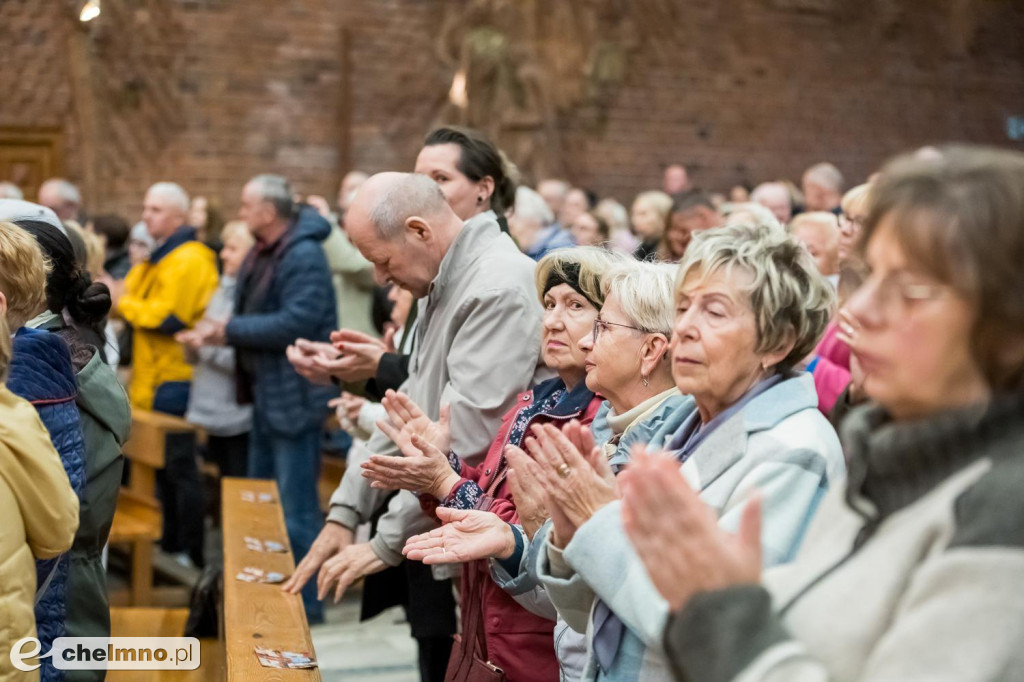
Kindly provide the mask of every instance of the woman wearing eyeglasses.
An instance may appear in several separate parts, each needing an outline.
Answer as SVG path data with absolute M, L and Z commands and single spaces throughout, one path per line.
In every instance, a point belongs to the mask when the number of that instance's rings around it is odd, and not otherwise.
M 594 419 L 592 436 L 587 432 L 588 443 L 595 439 L 601 446 L 591 452 L 609 474 L 627 461 L 631 445 L 649 442 L 663 427 L 668 417 L 693 410 L 693 400 L 681 396 L 673 384 L 668 345 L 673 317 L 672 290 L 676 267 L 672 265 L 625 261 L 607 271 L 601 279 L 602 307 L 577 345 L 586 387 L 606 399 Z M 508 442 L 504 455 L 515 470 L 508 475 L 518 520 L 515 528 L 484 508 L 439 513 L 446 525 L 427 535 L 412 538 L 406 546 L 407 557 L 435 564 L 492 558 L 491 573 L 496 583 L 529 610 L 556 620 L 557 614 L 530 568 L 548 530 L 545 492 L 520 466 L 527 456 L 517 447 L 535 440 L 537 424 Z M 554 628 L 555 648 L 563 680 L 579 680 L 586 661 L 586 638 L 560 619 Z M 573 423 L 565 428 L 579 436 L 581 423 Z
M 677 389 L 695 400 L 696 410 L 681 410 L 652 441 L 671 455 L 665 467 L 684 474 L 724 528 L 734 528 L 758 490 L 765 510 L 759 557 L 768 566 L 791 560 L 824 491 L 845 474 L 837 435 L 819 411 L 812 376 L 792 370 L 815 346 L 828 320 L 833 300 L 832 288 L 818 273 L 808 253 L 777 227 L 736 225 L 696 234 L 679 268 L 675 289 L 676 316 L 671 351 L 672 372 Z M 545 482 L 552 523 L 537 563 L 541 581 L 560 614 L 575 628 L 588 632 L 590 660 L 582 678 L 621 681 L 670 679 L 660 641 L 669 610 L 667 602 L 658 595 L 624 534 L 617 486 L 560 434 L 548 433 L 534 444 L 530 469 Z M 584 585 L 597 598 L 581 602 Z
M 977 148 L 949 148 L 936 158 L 904 157 L 887 166 L 873 185 L 871 209 L 864 226 L 864 253 L 872 275 L 845 306 L 858 330 L 851 349 L 864 369 L 863 389 L 872 401 L 848 415 L 841 432 L 851 471 L 847 484 L 828 492 L 794 563 L 761 576 L 755 553 L 756 518 L 732 538 L 702 521 L 707 515 L 684 480 L 645 460 L 628 475 L 624 507 L 629 533 L 655 585 L 673 610 L 663 637 L 676 680 L 957 681 L 1019 680 L 1024 661 L 1020 643 L 1024 627 L 1024 345 L 1024 281 L 1019 274 L 1024 250 L 1024 154 Z
M 590 423 L 602 402 L 585 382 L 584 352 L 576 345 L 580 338 L 592 334 L 593 323 L 605 300 L 601 285 L 605 273 L 618 262 L 627 262 L 627 257 L 595 247 L 556 250 L 539 261 L 536 270 L 537 292 L 543 306 L 542 360 L 558 375 L 519 396 L 518 403 L 506 415 L 487 453 L 452 453 L 449 448 L 447 417 L 443 409 L 440 422 L 431 422 L 407 396 L 389 390 L 383 402 L 390 421 L 379 423 L 383 431 L 402 448 L 403 457 L 372 456 L 361 466 L 372 487 L 409 490 L 421 493 L 425 511 L 435 511 L 443 521 L 452 510 L 483 510 L 491 513 L 503 527 L 520 522 L 507 479 L 508 465 L 503 450 L 508 444 L 518 445 L 534 424 L 549 423 L 561 425 L 575 419 Z M 484 642 L 478 642 L 490 663 L 503 670 L 508 682 L 557 681 L 558 667 L 552 643 L 552 620 L 527 612 L 492 581 L 485 561 L 466 566 L 462 584 L 463 621 L 469 608 L 472 622 L 483 619 Z M 471 663 L 458 657 L 472 655 L 472 643 L 479 633 L 464 631 L 462 647 L 454 649 L 451 665 Z

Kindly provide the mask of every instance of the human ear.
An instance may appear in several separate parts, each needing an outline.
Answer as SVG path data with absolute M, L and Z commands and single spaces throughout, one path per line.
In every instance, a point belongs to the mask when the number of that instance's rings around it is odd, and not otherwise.
M 643 375 L 649 375 L 657 367 L 667 354 L 669 346 L 669 340 L 662 334 L 650 334 L 641 348 L 641 367 Z
M 761 355 L 761 362 L 762 368 L 766 370 L 777 365 L 785 359 L 793 350 L 795 346 L 795 337 L 793 331 L 789 330 L 784 338 L 777 348 Z
M 430 240 L 432 233 L 429 223 L 424 219 L 418 216 L 411 216 L 405 220 L 405 228 L 407 232 L 407 236 L 414 241 L 418 241 L 425 242 Z

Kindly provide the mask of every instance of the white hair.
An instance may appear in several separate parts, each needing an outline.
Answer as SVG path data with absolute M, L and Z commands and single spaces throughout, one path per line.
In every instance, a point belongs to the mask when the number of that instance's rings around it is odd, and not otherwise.
M 556 189 L 556 191 L 560 198 L 564 199 L 572 188 L 570 184 L 565 180 L 554 178 L 550 178 L 541 181 L 538 185 L 538 190 L 541 185 L 547 185 Z
M 756 320 L 758 335 L 757 353 L 775 351 L 791 341 L 794 347 L 779 364 L 779 369 L 790 369 L 814 350 L 832 316 L 834 301 L 833 287 L 822 277 L 807 250 L 788 234 L 779 229 L 776 221 L 775 225 L 757 224 L 743 224 L 729 225 L 695 234 L 679 266 L 676 282 L 676 294 L 680 293 L 687 278 L 692 272 L 701 279 L 719 271 L 731 278 L 737 272 L 742 275 L 738 279 L 749 296 L 749 304 Z
M 380 238 L 388 240 L 397 238 L 401 233 L 407 219 L 412 216 L 430 217 L 437 214 L 447 203 L 437 183 L 427 175 L 412 173 L 388 173 L 397 176 L 379 192 L 368 212 L 369 220 L 375 227 Z
M 147 195 L 153 195 L 162 198 L 171 207 L 179 209 L 183 212 L 187 213 L 190 205 L 189 196 L 181 186 L 172 182 L 163 181 L 153 184 L 147 191 Z
M 809 180 L 819 185 L 833 190 L 837 192 L 842 192 L 844 182 L 844 178 L 842 174 L 836 166 L 827 162 L 823 162 L 814 165 L 805 171 L 804 177 Z
M 0 182 L 0 199 L 10 199 L 23 200 L 24 196 L 20 188 L 12 182 Z
M 614 266 L 602 277 L 602 291 L 605 297 L 614 294 L 623 313 L 632 324 L 647 333 L 661 333 L 671 337 L 674 320 L 674 284 L 678 267 L 673 264 L 631 261 Z
M 786 185 L 780 182 L 766 182 L 758 185 L 753 191 L 750 196 L 750 201 L 759 203 L 763 200 L 773 196 L 787 202 L 791 201 L 790 193 Z
M 80 205 L 82 201 L 81 195 L 78 189 L 75 185 L 63 178 L 52 178 L 45 181 L 40 187 L 39 194 L 41 195 L 47 190 L 52 190 L 60 201 Z
M 273 205 L 278 217 L 287 220 L 291 218 L 293 207 L 292 191 L 287 179 L 282 176 L 274 174 L 261 174 L 252 178 L 248 183 L 261 198 Z
M 602 216 L 608 224 L 610 229 L 613 234 L 622 230 L 629 231 L 629 213 L 625 206 L 613 199 L 609 198 L 605 198 L 600 201 L 594 211 Z
M 536 222 L 542 225 L 546 225 L 554 222 L 554 216 L 550 208 L 538 192 L 528 187 L 520 185 L 516 191 L 514 213 L 517 219 Z
M 742 202 L 726 203 L 721 206 L 720 210 L 725 219 L 725 225 L 746 224 L 758 224 L 767 226 L 781 231 L 782 227 L 778 220 L 768 208 L 758 202 L 752 201 L 750 202 Z

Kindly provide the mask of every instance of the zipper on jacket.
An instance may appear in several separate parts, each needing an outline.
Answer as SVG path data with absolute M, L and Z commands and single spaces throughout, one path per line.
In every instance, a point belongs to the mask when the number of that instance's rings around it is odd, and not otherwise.
M 493 493 L 504 479 L 505 472 L 507 471 L 507 461 L 504 454 L 504 450 L 509 444 L 509 439 L 512 431 L 511 427 L 506 435 L 501 450 L 501 456 L 495 470 L 494 477 L 485 492 L 489 495 Z M 553 420 L 570 420 L 578 417 L 583 414 L 584 410 L 580 410 L 572 414 L 560 416 L 546 413 L 539 413 L 530 418 L 524 428 L 524 436 L 536 418 L 543 416 Z M 526 407 L 524 405 L 516 414 L 512 421 L 513 425 L 515 420 Z

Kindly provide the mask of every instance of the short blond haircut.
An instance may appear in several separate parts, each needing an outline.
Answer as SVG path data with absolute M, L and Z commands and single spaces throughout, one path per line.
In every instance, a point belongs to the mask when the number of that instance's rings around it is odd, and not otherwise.
M 36 240 L 29 233 L 12 223 L 0 222 L 0 289 L 6 297 L 8 305 L 7 316 L 8 325 L 15 330 L 46 309 L 46 281 L 49 267 Z
M 599 306 L 603 305 L 605 296 L 602 285 L 605 274 L 619 264 L 630 260 L 627 256 L 599 247 L 590 246 L 559 249 L 553 251 L 544 256 L 538 263 L 535 270 L 535 282 L 538 296 L 542 303 L 549 278 L 553 275 L 559 279 L 577 279 L 583 294 Z
M 841 201 L 841 208 L 844 213 L 848 215 L 860 214 L 862 216 L 868 212 L 871 185 L 867 183 L 853 187 L 845 193 Z
M 737 271 L 748 276 L 751 281 L 745 287 L 756 322 L 758 335 L 757 352 L 766 353 L 781 349 L 792 339 L 793 348 L 775 368 L 781 371 L 790 369 L 813 351 L 824 332 L 833 312 L 835 301 L 834 289 L 819 273 L 809 253 L 791 236 L 772 226 L 737 224 L 695 234 L 678 269 L 675 290 L 677 298 L 686 279 L 692 272 L 703 278 L 719 271 L 728 276 Z
M 660 333 L 670 338 L 674 322 L 674 307 L 673 284 L 677 268 L 674 264 L 630 261 L 619 264 L 608 272 L 602 280 L 602 291 L 605 298 L 614 293 L 623 313 L 632 325 L 647 333 Z
M 825 211 L 803 212 L 792 218 L 788 225 L 787 230 L 790 234 L 795 234 L 797 230 L 809 226 L 826 231 L 830 248 L 836 248 L 839 238 L 839 229 L 837 216 L 833 213 Z
M 226 223 L 223 227 L 220 234 L 220 238 L 222 242 L 226 242 L 230 237 L 239 237 L 246 240 L 246 243 L 251 246 L 255 240 L 245 221 L 237 220 L 233 220 Z
M 666 193 L 656 190 L 642 192 L 637 195 L 633 202 L 634 206 L 641 203 L 647 204 L 659 214 L 665 227 L 667 227 L 669 217 L 672 210 L 673 202 L 672 198 Z
M 85 269 L 93 279 L 97 279 L 104 274 L 105 252 L 104 240 L 93 231 L 84 229 L 75 221 L 64 221 L 65 228 L 76 232 L 81 238 L 85 246 L 86 252 Z

